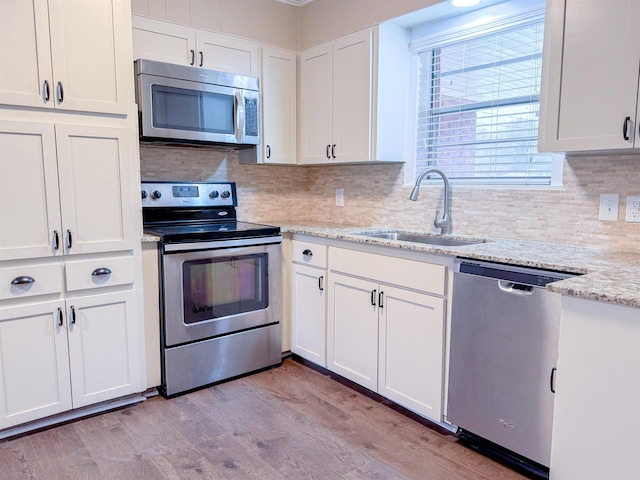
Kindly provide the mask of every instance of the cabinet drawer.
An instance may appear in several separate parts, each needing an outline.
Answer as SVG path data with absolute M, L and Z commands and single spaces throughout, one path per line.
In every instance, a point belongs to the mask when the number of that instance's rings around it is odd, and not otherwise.
M 444 296 L 446 292 L 446 267 L 442 265 L 432 264 L 358 251 L 332 247 L 330 251 L 330 270 L 375 280 L 379 282 L 413 289 Z
M 326 268 L 327 264 L 327 246 L 319 244 L 304 241 L 294 240 L 292 242 L 292 261 L 294 262 L 308 265 L 322 268 Z
M 0 269 L 0 300 L 19 298 L 62 292 L 62 268 L 60 264 L 54 264 L 50 265 L 37 265 L 20 267 L 4 268 Z M 32 278 L 33 282 L 28 283 Z M 12 284 L 15 280 L 16 284 Z
M 66 287 L 68 291 L 99 288 L 103 287 L 130 284 L 134 282 L 134 261 L 132 257 L 124 257 L 122 258 L 98 259 L 66 263 Z

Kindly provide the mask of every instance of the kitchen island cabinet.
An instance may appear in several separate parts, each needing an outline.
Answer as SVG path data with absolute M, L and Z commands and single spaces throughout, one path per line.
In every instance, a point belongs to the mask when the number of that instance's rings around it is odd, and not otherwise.
M 618 0 L 614 6 L 610 0 L 547 0 L 540 108 L 539 151 L 573 152 L 628 149 L 636 153 L 640 147 L 640 113 L 638 109 L 640 52 L 640 3 L 636 0 Z
M 0 62 L 3 66 L 0 76 L 0 104 L 72 111 L 78 111 L 125 115 L 129 109 L 130 95 L 130 51 L 130 42 L 127 43 L 130 8 L 127 0 L 93 0 L 89 2 L 58 0 L 11 1 L 2 0 L 0 4 Z
M 640 309 L 563 296 L 560 332 L 550 476 L 551 480 L 567 480 L 636 479 L 640 474 L 640 438 L 638 434 L 640 427 L 640 315 Z

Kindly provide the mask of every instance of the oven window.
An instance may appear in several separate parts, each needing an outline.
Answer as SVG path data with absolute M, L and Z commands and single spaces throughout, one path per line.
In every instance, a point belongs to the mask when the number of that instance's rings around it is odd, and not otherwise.
M 268 255 L 264 253 L 230 257 L 219 257 L 201 260 L 188 261 L 183 264 L 184 305 L 184 321 L 188 324 L 264 309 L 268 307 Z

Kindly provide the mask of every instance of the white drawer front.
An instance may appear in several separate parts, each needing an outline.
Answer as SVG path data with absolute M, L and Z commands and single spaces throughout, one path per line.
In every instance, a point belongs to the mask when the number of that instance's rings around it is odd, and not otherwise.
M 322 268 L 326 268 L 327 264 L 327 246 L 319 244 L 296 240 L 292 240 L 292 258 L 293 262 L 299 263 Z
M 98 259 L 66 263 L 66 287 L 68 291 L 100 288 L 103 287 L 130 284 L 134 282 L 134 261 L 132 257 L 124 257 L 122 258 Z
M 332 247 L 330 251 L 331 263 L 330 267 L 332 271 L 344 273 L 375 280 L 379 282 L 413 289 L 444 296 L 446 292 L 446 266 L 426 263 L 345 249 Z
M 20 267 L 4 268 L 0 268 L 0 300 L 28 297 L 62 292 L 62 267 L 59 263 L 49 265 L 36 265 Z M 33 282 L 29 283 L 31 279 Z

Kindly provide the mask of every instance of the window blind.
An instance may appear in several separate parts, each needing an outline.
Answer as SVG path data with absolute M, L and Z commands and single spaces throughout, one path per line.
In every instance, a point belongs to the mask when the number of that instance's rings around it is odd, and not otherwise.
M 453 180 L 460 183 L 505 184 L 550 184 L 552 173 L 552 155 L 537 153 L 538 118 L 543 32 L 543 20 L 539 20 L 503 28 L 462 40 L 441 44 L 435 43 L 418 51 L 418 99 L 416 175 L 430 167 L 439 167 Z

